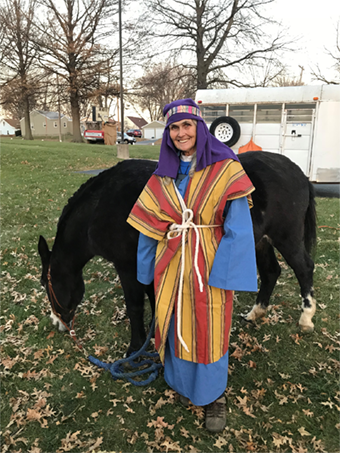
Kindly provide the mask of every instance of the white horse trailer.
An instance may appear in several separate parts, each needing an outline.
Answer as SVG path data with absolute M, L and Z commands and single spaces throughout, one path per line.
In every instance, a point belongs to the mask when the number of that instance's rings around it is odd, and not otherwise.
M 247 144 L 251 140 L 265 151 L 284 154 L 298 165 L 309 179 L 314 182 L 327 183 L 340 182 L 340 86 L 334 85 L 316 85 L 314 86 L 225 89 L 219 89 L 197 90 L 196 101 L 200 106 L 204 119 L 210 128 L 210 132 L 233 149 L 236 154 L 240 147 Z

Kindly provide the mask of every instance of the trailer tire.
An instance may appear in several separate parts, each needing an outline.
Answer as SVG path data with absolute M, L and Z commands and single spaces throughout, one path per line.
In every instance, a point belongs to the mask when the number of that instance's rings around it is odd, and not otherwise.
M 226 145 L 228 146 L 232 146 L 237 143 L 240 137 L 241 133 L 241 129 L 239 123 L 233 118 L 228 116 L 224 116 L 218 118 L 214 120 L 210 127 L 209 131 L 213 135 Z

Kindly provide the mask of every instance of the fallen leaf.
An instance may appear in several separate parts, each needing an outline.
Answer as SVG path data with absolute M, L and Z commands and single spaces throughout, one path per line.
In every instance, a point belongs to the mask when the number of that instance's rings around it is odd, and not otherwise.
M 38 420 L 41 418 L 41 413 L 38 411 L 37 410 L 28 408 L 26 416 L 27 416 L 27 420 L 31 421 Z
M 44 350 L 45 349 L 41 349 L 37 351 L 34 354 L 34 359 L 40 359 L 42 356 L 43 358 Z
M 310 436 L 311 434 L 307 431 L 306 431 L 304 427 L 299 428 L 298 430 L 302 436 Z
M 103 437 L 99 437 L 92 446 L 87 449 L 89 451 L 91 451 L 97 448 L 101 445 L 103 441 Z
M 314 413 L 307 409 L 308 410 L 302 409 L 305 415 L 309 417 L 313 417 L 314 415 Z
M 168 423 L 164 422 L 164 417 L 160 417 L 158 416 L 156 420 L 153 420 L 146 425 L 149 427 L 167 427 L 168 425 Z
M 165 446 L 166 450 L 164 451 L 168 452 L 169 450 L 173 452 L 174 451 L 176 451 L 181 452 L 181 448 L 179 445 L 179 441 L 175 442 L 174 443 L 171 439 L 169 440 L 166 439 L 161 445 L 161 446 Z
M 181 427 L 180 430 L 181 435 L 186 438 L 187 438 L 191 437 L 189 435 L 189 431 L 188 431 L 183 427 Z
M 215 443 L 216 444 L 212 444 L 221 450 L 222 446 L 229 444 L 228 443 L 223 437 L 219 436 Z

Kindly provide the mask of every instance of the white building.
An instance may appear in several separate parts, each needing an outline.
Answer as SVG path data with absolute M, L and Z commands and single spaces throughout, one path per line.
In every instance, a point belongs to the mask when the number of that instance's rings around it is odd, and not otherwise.
M 143 137 L 146 139 L 160 139 L 162 138 L 165 127 L 165 123 L 160 121 L 154 121 L 152 122 L 147 124 L 143 126 L 142 127 L 143 133 Z
M 15 135 L 15 131 L 19 129 L 20 129 L 18 121 L 11 119 L 0 118 L 0 135 Z

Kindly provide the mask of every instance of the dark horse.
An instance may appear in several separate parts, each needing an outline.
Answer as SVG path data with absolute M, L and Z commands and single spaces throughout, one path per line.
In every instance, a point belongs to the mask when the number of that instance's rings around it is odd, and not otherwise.
M 155 169 L 156 163 L 144 160 L 129 160 L 120 163 L 90 179 L 70 198 L 59 220 L 54 244 L 51 252 L 41 235 L 38 246 L 42 264 L 42 283 L 46 288 L 50 302 L 52 293 L 54 309 L 64 322 L 69 324 L 84 294 L 83 267 L 95 255 L 101 256 L 113 263 L 120 278 L 125 297 L 127 313 L 131 323 L 131 341 L 128 353 L 140 348 L 145 339 L 143 316 L 145 291 L 149 297 L 153 312 L 155 303 L 153 285 L 145 286 L 136 280 L 136 252 L 139 233 L 125 222 L 128 215 L 144 186 Z M 280 268 L 274 252 L 274 246 L 294 271 L 300 285 L 302 300 L 302 312 L 299 322 L 302 331 L 312 331 L 314 327 L 312 320 L 316 306 L 313 296 L 313 274 L 314 264 L 309 254 L 316 238 L 316 224 L 315 203 L 313 187 L 297 165 L 284 156 L 265 152 L 248 152 L 238 157 L 256 189 L 252 194 L 254 206 L 251 210 L 256 246 L 257 264 L 261 282 L 256 303 L 245 319 L 252 321 L 265 314 L 275 285 L 280 273 Z M 52 313 L 53 324 L 58 324 L 60 331 L 65 329 L 57 316 Z M 50 280 L 48 285 L 48 272 Z

